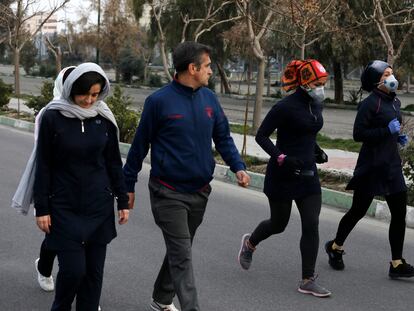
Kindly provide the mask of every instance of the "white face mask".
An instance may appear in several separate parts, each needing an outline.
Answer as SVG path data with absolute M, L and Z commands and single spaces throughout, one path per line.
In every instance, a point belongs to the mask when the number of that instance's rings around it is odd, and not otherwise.
M 312 98 L 315 102 L 321 103 L 325 98 L 324 86 L 320 86 L 315 88 L 306 89 L 308 93 Z
M 396 79 L 394 75 L 390 75 L 383 81 L 383 85 L 387 88 L 387 90 L 391 92 L 395 92 L 397 89 L 399 84 L 397 79 Z

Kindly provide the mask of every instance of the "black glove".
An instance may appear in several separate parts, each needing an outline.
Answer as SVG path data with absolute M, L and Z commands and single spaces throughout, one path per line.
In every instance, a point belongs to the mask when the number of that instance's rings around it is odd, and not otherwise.
M 320 164 L 328 162 L 328 155 L 317 145 L 315 145 L 315 159 L 316 163 Z
M 283 162 L 283 164 L 282 166 L 294 171 L 296 170 L 300 170 L 303 167 L 304 163 L 303 161 L 293 156 L 286 156 Z

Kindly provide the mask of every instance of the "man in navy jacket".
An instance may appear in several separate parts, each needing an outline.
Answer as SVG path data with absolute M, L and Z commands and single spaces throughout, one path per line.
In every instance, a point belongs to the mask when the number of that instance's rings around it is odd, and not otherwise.
M 129 152 L 124 170 L 129 198 L 129 207 L 133 208 L 135 196 L 134 189 L 138 173 L 142 167 L 142 163 L 151 145 L 151 170 L 149 184 L 151 206 L 155 221 L 162 231 L 166 245 L 167 253 L 155 283 L 151 305 L 152 310 L 177 310 L 173 304 L 173 297 L 177 294 L 182 311 L 199 311 L 191 258 L 191 246 L 197 227 L 201 224 L 211 189 L 209 184 L 213 177 L 215 163 L 212 151 L 212 139 L 216 149 L 235 174 L 240 186 L 247 187 L 250 179 L 245 170 L 245 166 L 230 135 L 228 121 L 214 93 L 206 87 L 212 73 L 209 47 L 195 42 L 184 42 L 177 46 L 173 54 L 173 61 L 176 72 L 174 81 L 149 96 L 145 103 L 139 126 Z

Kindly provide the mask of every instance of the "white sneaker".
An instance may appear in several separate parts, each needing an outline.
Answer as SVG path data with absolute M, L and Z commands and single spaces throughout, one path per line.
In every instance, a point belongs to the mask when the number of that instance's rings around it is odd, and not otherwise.
M 151 309 L 155 311 L 179 311 L 175 306 L 173 303 L 169 305 L 165 305 L 157 302 L 153 300 L 152 301 L 150 305 Z
M 35 266 L 37 273 L 37 278 L 39 285 L 44 291 L 49 291 L 47 292 L 54 291 L 54 285 L 53 276 L 47 277 L 44 276 L 39 272 L 38 267 L 38 262 L 40 258 L 37 258 L 35 262 Z
M 98 307 L 98 311 L 102 311 L 101 306 L 100 308 L 100 304 Z

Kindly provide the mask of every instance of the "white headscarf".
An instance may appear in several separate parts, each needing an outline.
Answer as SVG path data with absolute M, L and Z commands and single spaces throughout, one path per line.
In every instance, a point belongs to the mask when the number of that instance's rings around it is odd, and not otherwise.
M 60 99 L 62 94 L 63 86 L 63 77 L 66 71 L 71 68 L 76 68 L 76 66 L 69 66 L 64 68 L 59 72 L 59 73 L 54 82 L 53 97 L 54 95 L 53 100 Z M 43 107 L 39 112 L 36 117 L 35 119 L 34 136 L 35 141 L 37 141 L 40 124 L 40 117 L 43 113 L 45 109 L 45 107 Z
M 54 82 L 54 86 L 53 93 L 54 98 L 52 99 L 58 99 L 62 97 L 63 87 L 63 79 L 64 75 L 67 70 L 72 68 L 76 68 L 76 66 L 69 66 L 64 68 L 59 72 L 59 73 Z
M 68 76 L 63 84 L 61 97 L 55 98 L 45 107 L 40 111 L 36 119 L 38 124 L 39 129 L 43 112 L 49 109 L 58 110 L 66 117 L 75 118 L 82 120 L 94 117 L 100 114 L 114 124 L 116 128 L 119 139 L 119 130 L 114 115 L 107 105 L 102 101 L 109 94 L 109 81 L 101 67 L 94 63 L 83 63 L 75 68 Z M 105 80 L 105 84 L 96 102 L 89 108 L 82 108 L 73 102 L 70 95 L 73 84 L 76 80 L 86 72 L 98 72 Z M 37 139 L 38 129 L 35 133 L 35 140 L 34 147 L 23 174 L 21 178 L 17 189 L 13 197 L 11 206 L 26 216 L 33 201 L 33 190 L 36 162 Z

